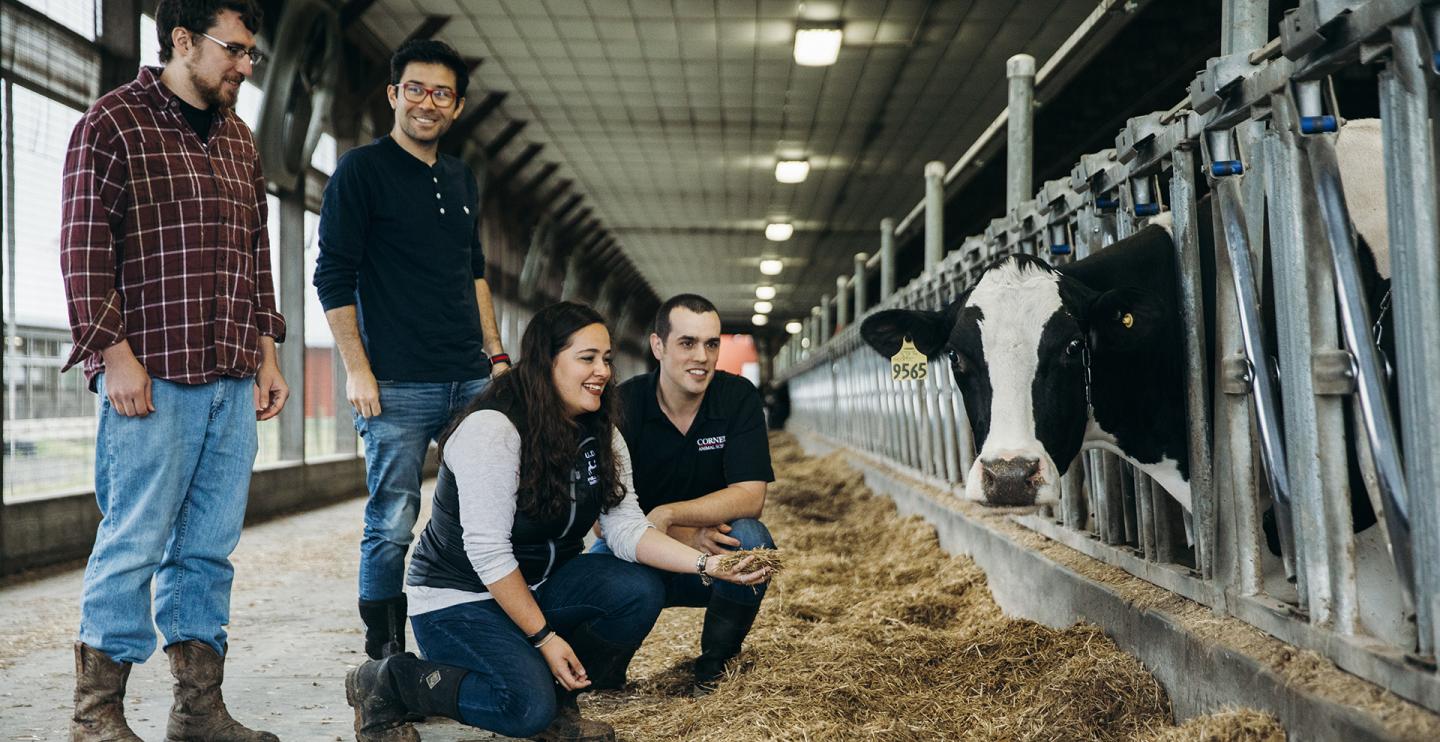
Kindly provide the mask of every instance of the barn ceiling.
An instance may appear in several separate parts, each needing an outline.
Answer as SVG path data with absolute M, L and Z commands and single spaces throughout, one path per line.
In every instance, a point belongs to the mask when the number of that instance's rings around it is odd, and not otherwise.
M 922 168 L 929 159 L 953 163 L 1005 106 L 1005 59 L 1027 52 L 1043 63 L 1094 8 L 1096 0 L 716 0 L 377 0 L 360 19 L 392 49 L 419 29 L 431 30 L 468 57 L 483 58 L 468 91 L 472 104 L 490 90 L 509 94 L 476 133 L 484 141 L 515 121 L 529 122 L 504 152 L 514 158 L 530 144 L 545 145 L 521 179 L 552 163 L 559 166 L 551 182 L 573 178 L 575 187 L 659 296 L 695 290 L 715 299 L 728 323 L 748 324 L 757 283 L 777 286 L 773 322 L 804 316 L 860 251 L 874 252 L 882 217 L 902 218 L 923 195 Z M 836 65 L 802 68 L 792 58 L 795 28 L 802 22 L 839 22 L 845 37 Z M 773 164 L 781 158 L 806 157 L 813 168 L 803 184 L 777 183 Z M 786 242 L 768 242 L 763 233 L 767 221 L 791 221 L 796 233 Z M 784 272 L 770 280 L 757 270 L 761 257 L 781 257 Z

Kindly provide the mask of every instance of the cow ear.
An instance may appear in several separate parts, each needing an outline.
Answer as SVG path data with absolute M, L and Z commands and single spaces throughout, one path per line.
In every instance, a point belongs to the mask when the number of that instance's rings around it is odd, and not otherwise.
M 937 355 L 948 339 L 952 324 L 948 311 L 922 311 L 897 309 L 878 312 L 866 318 L 861 325 L 861 335 L 868 344 L 883 356 L 891 357 L 901 348 L 903 340 L 908 337 L 922 353 L 928 356 Z
M 1093 352 L 1108 352 L 1131 353 L 1149 347 L 1155 337 L 1163 331 L 1162 325 L 1165 321 L 1165 313 L 1158 298 L 1150 292 L 1133 288 L 1121 288 L 1100 293 L 1090 304 L 1086 313 L 1089 327 L 1089 338 Z

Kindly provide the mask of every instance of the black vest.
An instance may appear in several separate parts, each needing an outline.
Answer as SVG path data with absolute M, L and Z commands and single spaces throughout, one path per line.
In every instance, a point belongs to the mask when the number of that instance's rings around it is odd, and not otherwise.
M 584 536 L 598 518 L 604 500 L 596 470 L 601 462 L 596 437 L 583 432 L 572 469 L 569 506 L 554 518 L 538 520 L 517 509 L 511 533 L 512 549 L 526 583 L 533 586 L 545 580 L 558 568 L 582 551 Z M 465 550 L 458 503 L 459 493 L 452 473 L 442 462 L 433 499 L 431 517 L 415 546 L 407 579 L 408 585 L 455 589 L 476 593 L 489 592 L 476 573 Z M 495 409 L 504 413 L 523 435 L 523 412 L 513 405 L 492 398 L 483 403 L 480 409 Z M 481 450 L 468 455 L 487 455 Z

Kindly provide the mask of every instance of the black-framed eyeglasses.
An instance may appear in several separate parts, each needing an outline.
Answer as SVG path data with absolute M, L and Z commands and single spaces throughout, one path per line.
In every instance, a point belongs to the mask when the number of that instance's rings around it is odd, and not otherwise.
M 422 103 L 428 95 L 437 108 L 449 108 L 454 105 L 458 97 L 455 91 L 447 87 L 431 88 L 410 81 L 399 85 L 402 95 L 408 102 L 416 104 Z
M 201 36 L 223 47 L 231 60 L 238 61 L 243 57 L 248 57 L 252 65 L 259 65 L 266 59 L 266 55 L 257 48 L 244 46 L 223 41 L 205 32 L 197 32 Z

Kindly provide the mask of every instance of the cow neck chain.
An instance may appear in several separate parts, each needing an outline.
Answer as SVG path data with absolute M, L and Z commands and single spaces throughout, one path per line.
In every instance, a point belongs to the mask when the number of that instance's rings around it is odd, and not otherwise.
M 1372 326 L 1372 336 L 1376 347 L 1380 348 L 1383 335 L 1383 321 L 1391 306 L 1393 287 L 1386 291 L 1381 300 L 1379 310 L 1377 317 Z
M 1092 394 L 1092 385 L 1091 352 L 1087 337 L 1082 342 L 1082 362 L 1084 373 L 1084 387 L 1087 406 L 1087 412 L 1093 420 L 1094 412 Z

